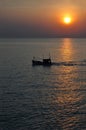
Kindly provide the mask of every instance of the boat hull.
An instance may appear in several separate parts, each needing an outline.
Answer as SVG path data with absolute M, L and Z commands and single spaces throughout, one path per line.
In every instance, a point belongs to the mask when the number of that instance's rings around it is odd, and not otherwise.
M 47 61 L 43 60 L 45 61 L 40 61 L 32 60 L 32 65 L 35 66 L 39 65 L 46 66 L 51 66 L 52 64 L 50 60 L 49 61 L 45 60 Z
M 42 61 L 38 61 L 32 60 L 32 65 L 43 65 L 43 62 Z

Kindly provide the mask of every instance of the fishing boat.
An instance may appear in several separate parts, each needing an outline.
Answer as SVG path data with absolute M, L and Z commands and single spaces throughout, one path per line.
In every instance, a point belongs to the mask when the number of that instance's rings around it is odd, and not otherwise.
M 52 64 L 50 56 L 49 58 L 44 58 L 41 60 L 36 60 L 34 56 L 32 60 L 32 65 L 34 66 L 38 65 L 49 66 L 53 65 Z

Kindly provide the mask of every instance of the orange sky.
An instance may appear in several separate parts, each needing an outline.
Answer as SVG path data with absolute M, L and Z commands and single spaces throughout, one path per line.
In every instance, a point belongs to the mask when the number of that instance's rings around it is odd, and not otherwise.
M 41 0 L 39 3 L 39 0 L 35 1 L 34 2 L 30 0 L 28 2 L 27 0 L 23 1 L 17 0 L 18 1 L 10 0 L 2 0 L 4 1 L 0 2 L 0 37 L 41 37 L 85 37 L 86 35 L 86 29 L 85 25 L 86 21 L 86 8 L 85 10 L 86 5 L 86 1 L 84 0 L 61 0 L 62 1 L 56 0 L 51 1 L 49 0 Z M 63 19 L 66 15 L 67 16 L 71 17 L 72 21 L 71 24 L 68 25 L 64 24 Z

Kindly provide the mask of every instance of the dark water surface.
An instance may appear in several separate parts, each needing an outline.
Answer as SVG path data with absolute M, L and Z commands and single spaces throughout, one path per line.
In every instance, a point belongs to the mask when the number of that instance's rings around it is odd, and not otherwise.
M 86 130 L 86 39 L 28 39 L 11 39 L 7 40 L 0 40 L 0 130 Z M 31 61 L 33 56 L 36 56 L 37 58 L 44 57 L 48 57 L 50 52 L 52 59 L 55 64 L 50 67 L 37 66 L 33 67 Z M 60 63 L 63 62 L 67 64 L 58 66 L 58 62 Z M 73 63 L 73 65 L 69 65 L 69 63 Z

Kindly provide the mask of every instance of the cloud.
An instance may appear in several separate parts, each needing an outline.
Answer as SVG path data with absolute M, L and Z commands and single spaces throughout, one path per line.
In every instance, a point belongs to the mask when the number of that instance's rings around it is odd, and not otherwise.
M 53 6 L 54 5 L 55 7 L 55 4 L 58 8 L 59 3 L 61 5 L 70 3 L 69 4 L 73 3 L 72 2 L 71 0 L 59 0 L 61 1 L 57 0 L 1 0 L 0 3 L 0 7 L 26 7 L 35 6 L 33 7 L 39 6 L 37 7 L 42 6 Z M 77 2 L 77 1 L 76 0 L 76 2 Z M 74 1 L 74 3 L 75 3 L 75 2 Z
M 78 9 L 78 12 L 82 12 L 84 11 L 85 13 L 86 9 L 86 0 L 1 0 L 0 3 L 0 10 L 3 9 L 7 9 L 5 8 L 10 9 L 10 8 L 12 9 L 21 8 L 25 9 L 24 8 L 30 9 L 30 12 L 33 12 L 34 10 L 34 13 L 37 12 L 37 9 L 40 13 L 41 11 L 41 9 L 45 9 L 46 8 L 50 10 L 61 10 L 59 11 L 63 10 L 61 11 L 68 10 L 75 10 L 77 12 Z

